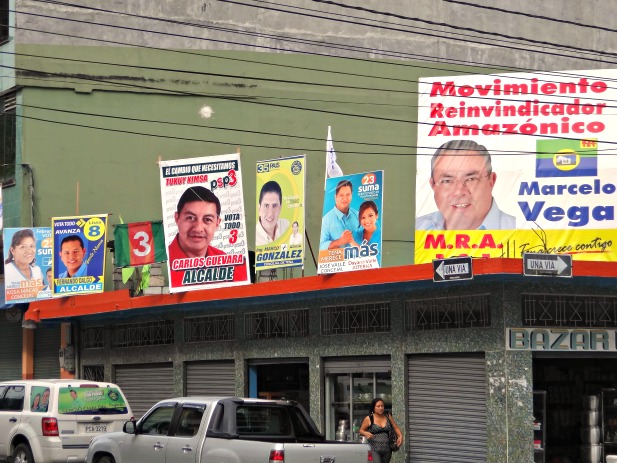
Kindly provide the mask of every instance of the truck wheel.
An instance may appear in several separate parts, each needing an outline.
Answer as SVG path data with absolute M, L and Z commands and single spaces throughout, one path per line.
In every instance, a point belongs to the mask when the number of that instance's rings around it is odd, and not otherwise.
M 97 461 L 97 463 L 115 463 L 115 461 L 113 457 L 109 455 L 102 455 Z
M 20 443 L 15 449 L 12 459 L 12 463 L 35 463 L 33 457 L 32 452 L 28 444 Z

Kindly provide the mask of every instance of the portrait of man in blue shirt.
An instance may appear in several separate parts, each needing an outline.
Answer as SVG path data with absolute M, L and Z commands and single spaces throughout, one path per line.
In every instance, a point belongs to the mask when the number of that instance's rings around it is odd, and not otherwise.
M 332 249 L 349 246 L 352 242 L 354 237 L 353 234 L 359 227 L 358 211 L 350 207 L 352 199 L 353 184 L 348 180 L 342 180 L 336 185 L 335 196 L 335 207 L 325 214 L 322 220 L 320 243 L 320 250 Z
M 87 265 L 84 261 L 86 250 L 84 243 L 81 237 L 77 235 L 68 235 L 61 242 L 59 255 L 61 260 L 66 268 L 66 271 L 59 274 L 58 278 L 66 278 L 87 276 Z

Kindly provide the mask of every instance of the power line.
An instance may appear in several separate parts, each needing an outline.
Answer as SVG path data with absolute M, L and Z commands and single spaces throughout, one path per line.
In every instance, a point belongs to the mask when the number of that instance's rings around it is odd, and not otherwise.
M 136 135 L 177 140 L 230 145 L 235 143 L 209 139 L 198 139 L 130 131 L 123 129 L 117 129 L 46 119 L 38 117 L 20 115 L 22 118 L 64 125 Z M 165 121 L 159 121 L 135 118 L 121 117 L 107 115 L 40 107 L 25 105 L 21 106 L 79 115 L 84 115 L 122 120 L 128 120 L 136 122 L 151 122 L 176 125 L 192 126 L 214 130 L 219 128 L 197 126 L 199 125 L 172 123 Z M 437 146 L 409 146 L 354 142 L 338 140 L 338 143 L 345 143 L 372 146 L 431 150 L 430 156 Z M 419 156 L 424 154 L 380 152 L 352 151 L 337 150 L 340 154 L 373 155 L 402 156 Z M 244 146 L 256 148 L 261 148 L 323 153 L 322 149 L 288 147 L 249 144 Z M 505 150 L 493 150 L 494 154 L 511 154 L 520 155 L 535 154 L 535 152 L 525 152 L 518 150 L 513 151 Z M 579 140 L 578 138 L 545 135 L 544 138 Z M 507 135 L 507 132 L 498 130 L 489 130 L 495 135 Z M 599 150 L 599 154 L 608 155 L 616 149 Z M 280 134 L 248 131 L 251 133 L 257 133 L 261 135 L 280 136 Z M 323 141 L 323 139 L 293 136 L 295 138 Z M 617 142 L 602 140 L 602 144 L 617 145 Z M 430 123 L 411 121 L 411 123 L 430 125 Z M 228 130 L 246 132 L 238 129 L 226 129 Z
M 34 32 L 93 41 L 117 45 L 121 45 L 152 50 L 203 57 L 269 66 L 275 66 L 301 70 L 329 73 L 348 76 L 358 77 L 372 78 L 376 76 L 340 71 L 335 71 L 327 69 L 313 68 L 286 64 L 272 63 L 235 57 L 228 57 L 198 52 L 194 52 L 183 50 L 168 49 L 111 40 L 84 36 L 78 36 L 74 34 L 64 34 L 56 32 L 44 31 L 37 29 L 27 28 L 19 26 L 10 26 L 14 29 Z M 379 76 L 379 79 L 408 83 L 414 82 L 408 79 L 403 79 L 386 76 Z M 129 28 L 101 23 L 86 22 L 89 24 L 109 27 L 136 30 L 134 28 Z M 36 16 L 42 16 L 49 19 L 56 19 L 73 21 L 69 19 L 37 14 Z M 182 35 L 185 38 L 190 38 L 198 40 L 209 40 L 198 37 Z M 162 32 L 143 31 L 157 34 Z M 230 44 L 235 44 L 232 42 L 224 42 Z M 375 61 L 365 60 L 369 63 Z M 20 13 L 26 15 L 31 13 Z M 172 35 L 179 36 L 177 33 Z M 21 53 L 14 53 L 17 55 Z
M 318 87 L 329 87 L 348 90 L 379 91 L 397 93 L 409 93 L 409 91 L 392 89 L 351 86 L 337 84 L 319 83 L 307 81 L 296 81 L 263 77 L 251 76 L 240 76 L 231 74 L 227 74 L 181 69 L 176 69 L 137 65 L 130 65 L 122 63 L 114 63 L 80 59 L 76 59 L 64 57 L 60 58 L 51 56 L 39 55 L 33 55 L 25 53 L 19 53 L 20 56 L 44 59 L 50 59 L 61 60 L 67 62 L 77 62 L 85 64 L 92 64 L 116 66 L 122 68 L 128 68 L 144 70 L 180 73 L 193 75 L 228 78 L 258 81 L 265 82 L 273 82 L 281 84 L 312 85 Z M 0 52 L 0 54 L 16 54 L 12 52 Z
M 93 23 L 88 21 L 84 21 L 72 20 L 65 18 L 60 18 L 52 16 L 46 15 L 35 15 L 52 19 L 67 20 L 72 21 L 85 22 L 89 24 L 94 24 L 109 27 L 116 27 L 125 28 L 127 27 L 111 25 L 100 23 Z M 46 3 L 54 3 L 66 5 L 72 5 L 65 2 L 53 2 L 41 0 L 37 0 Z M 108 10 L 96 9 L 97 10 L 109 12 L 117 14 L 123 14 L 125 13 L 117 12 L 112 10 Z M 176 34 L 169 34 L 172 35 L 184 37 L 192 37 L 188 36 Z M 149 31 L 145 31 L 141 29 L 137 29 L 146 32 L 159 33 L 157 32 Z M 368 62 L 374 63 L 374 60 L 363 60 Z M 390 64 L 399 65 L 402 63 L 387 63 Z M 127 28 L 127 29 L 131 30 L 135 30 L 137 28 Z M 259 63 L 262 64 L 268 64 L 277 65 L 272 63 Z M 427 66 L 424 68 L 431 69 L 436 69 Z M 54 34 L 50 32 L 42 31 L 40 32 Z M 426 56 L 422 57 L 418 57 L 421 59 L 426 59 Z M 148 48 L 153 48 L 157 50 L 161 50 L 153 47 L 145 47 Z M 451 71 L 452 72 L 459 72 L 463 73 L 463 71 Z M 76 7 L 88 8 L 77 5 Z M 153 18 L 157 20 L 161 20 L 163 19 L 157 18 Z M 131 15 L 140 17 L 142 17 L 138 15 Z M 200 39 L 202 38 L 194 37 L 193 38 Z M 436 68 L 440 70 L 444 70 L 445 69 Z M 238 43 L 236 42 L 227 42 L 230 43 Z M 151 17 L 143 17 L 149 19 Z M 413 58 L 418 58 L 417 55 Z M 125 44 L 130 46 L 132 44 Z M 243 44 L 246 46 L 251 46 L 249 45 Z M 25 14 L 31 14 L 29 13 L 22 13 Z M 354 59 L 352 58 L 345 58 L 348 59 Z M 99 40 L 103 41 L 102 39 Z
M 437 25 L 454 29 L 468 31 L 478 33 L 484 35 L 492 35 L 526 42 L 539 43 L 545 45 L 551 45 L 557 48 L 564 48 L 579 49 L 579 48 L 568 45 L 539 41 L 522 37 L 517 37 L 493 32 L 489 32 L 473 28 L 468 28 L 443 22 L 438 22 L 380 11 L 340 4 L 330 0 L 313 0 L 314 2 L 334 5 L 389 16 L 426 23 L 430 25 Z M 166 18 L 162 18 L 99 8 L 54 0 L 31 0 L 35 2 L 53 4 L 79 9 L 83 9 L 132 17 L 193 27 L 218 29 L 213 27 L 186 21 L 182 21 Z M 315 11 L 325 14 L 326 12 L 288 5 L 283 5 L 263 0 L 253 0 L 258 3 L 278 5 L 308 11 Z M 514 14 L 514 11 L 490 7 L 484 7 L 470 3 L 453 1 L 450 3 L 459 3 L 482 8 L 508 12 Z M 574 22 L 559 20 L 541 16 L 518 13 L 526 16 L 552 20 L 571 24 L 581 26 L 581 24 Z M 371 19 L 344 15 L 337 13 L 336 16 L 348 17 L 371 21 Z M 607 53 L 597 50 L 583 49 L 580 50 L 594 53 L 603 54 Z M 598 29 L 602 29 L 615 32 L 611 29 L 587 25 L 583 25 L 586 27 L 593 27 Z
M 348 89 L 357 90 L 383 91 L 399 93 L 413 94 L 418 92 L 403 90 L 383 89 L 368 87 L 359 87 L 339 86 L 332 84 L 323 84 L 312 82 L 295 81 L 246 76 L 240 76 L 227 74 L 213 73 L 208 73 L 200 71 L 185 70 L 179 69 L 129 65 L 122 63 L 114 63 L 70 58 L 39 55 L 31 55 L 23 53 L 4 52 L 0 52 L 0 54 L 12 54 L 18 56 L 34 57 L 44 59 L 69 61 L 82 63 L 108 65 L 129 68 L 154 70 L 172 72 L 180 72 L 192 74 L 213 76 L 234 78 L 252 80 L 261 80 L 270 82 L 294 84 L 304 85 L 331 86 Z M 415 83 L 415 81 L 403 80 L 404 82 Z M 469 98 L 474 98 L 485 99 L 482 97 L 477 97 L 473 96 Z M 573 76 L 570 74 L 562 73 L 562 75 Z M 365 77 L 364 75 L 355 74 L 356 76 Z M 321 70 L 312 69 L 318 72 Z M 553 97 L 560 97 L 558 94 Z M 598 98 L 597 100 L 606 101 Z M 595 98 L 586 98 L 592 100 Z M 196 55 L 201 56 L 197 52 Z M 608 81 L 612 79 L 604 79 Z M 346 74 L 351 76 L 351 73 Z M 133 86 L 124 84 L 126 86 Z M 553 74 L 558 75 L 558 73 Z
M 410 32 L 403 29 L 382 25 L 376 25 L 356 22 L 342 19 L 334 19 L 307 13 L 299 13 L 283 9 L 263 6 L 258 6 L 234 0 L 217 0 L 221 2 L 257 8 L 261 8 L 269 10 L 283 12 L 308 17 L 323 19 L 338 22 L 359 25 L 381 29 L 398 32 Z M 533 53 L 545 54 L 547 55 L 580 59 L 607 64 L 614 64 L 614 62 L 605 60 L 591 58 L 589 57 L 582 58 L 579 56 L 571 56 L 547 51 L 533 50 Z M 445 39 L 449 40 L 475 44 L 478 45 L 487 45 L 486 43 L 467 39 L 462 39 L 450 37 L 444 38 L 443 35 L 427 33 L 415 33 L 424 36 L 438 38 L 440 41 Z M 528 48 L 523 48 L 511 46 L 501 45 L 500 48 L 529 52 Z M 332 2 L 335 5 L 345 6 L 345 5 Z M 597 50 L 593 53 L 600 53 Z M 354 9 L 359 7 L 349 7 Z
M 53 108 L 34 105 L 20 104 L 21 107 L 62 113 L 74 115 L 98 117 L 124 121 L 153 123 L 185 127 L 190 127 L 202 129 L 217 130 L 235 132 L 248 133 L 263 136 L 273 136 L 303 140 L 324 142 L 324 138 L 311 137 L 294 135 L 243 129 L 238 129 L 226 127 L 213 127 L 197 124 L 183 123 L 172 121 L 166 121 L 151 119 L 136 118 L 104 114 Z M 378 143 L 337 140 L 338 143 L 342 143 L 356 145 L 386 147 L 403 148 L 415 148 L 415 146 Z M 89 128 L 95 128 L 90 125 Z
M 273 5 L 290 8 L 297 10 L 314 12 L 324 14 L 329 14 L 340 17 L 349 18 L 365 21 L 371 21 L 375 23 L 382 24 L 385 22 L 381 19 L 375 20 L 358 16 L 346 15 L 339 13 L 334 13 L 317 10 L 290 5 L 286 5 L 266 0 L 252 0 L 256 3 Z M 387 24 L 433 32 L 435 30 L 416 26 L 411 26 L 399 23 L 387 22 Z M 603 55 L 602 51 L 585 49 L 586 53 L 593 53 Z M 573 48 L 572 46 L 557 44 L 552 48 Z M 467 37 L 478 38 L 478 36 L 466 34 L 459 34 L 455 34 L 462 37 Z M 456 29 L 461 26 L 453 26 L 447 23 L 438 23 L 446 26 L 443 26 Z M 490 32 L 482 31 L 481 32 L 484 36 L 489 35 L 498 35 Z M 413 18 L 419 22 L 427 22 L 418 18 L 417 18 Z M 500 43 L 505 41 L 494 39 L 495 43 Z M 530 39 L 522 39 L 523 42 L 528 43 Z M 517 43 L 514 41 L 506 42 L 504 43 Z M 407 30 L 407 32 L 413 33 L 413 30 Z M 319 2 L 323 4 L 327 2 Z M 499 45 L 493 45 L 497 47 Z
M 58 4 L 60 5 L 132 17 L 188 26 L 192 27 L 218 30 L 220 29 L 201 24 L 197 24 L 184 21 L 173 20 L 166 18 L 160 18 L 97 8 L 50 0 L 32 0 L 42 3 Z M 228 3 L 232 3 L 255 8 L 260 8 L 294 14 L 298 14 L 315 18 L 341 22 L 396 31 L 409 33 L 410 31 L 385 26 L 381 24 L 374 25 L 344 20 L 338 20 L 312 14 L 298 13 L 292 11 L 269 7 L 259 6 L 228 0 L 218 0 Z M 158 31 L 149 31 L 141 29 L 105 24 L 98 24 L 108 27 L 119 27 L 130 30 L 181 37 L 187 37 L 182 35 L 166 33 Z M 533 51 L 535 52 L 576 59 L 582 59 L 612 64 L 614 63 L 603 60 L 595 60 L 587 57 L 562 55 L 541 51 Z M 259 48 L 269 48 L 279 51 L 274 47 L 268 47 L 252 44 L 241 44 L 223 41 L 221 42 Z M 254 34 L 263 37 L 272 37 L 282 40 L 286 40 L 293 41 L 293 38 L 284 38 L 262 34 Z M 442 35 L 421 33 L 416 34 L 434 37 L 444 40 Z M 56 19 L 97 24 L 86 21 L 56 17 Z M 528 49 L 515 47 L 504 47 L 507 48 L 512 48 L 519 51 L 529 51 Z M 603 53 L 595 50 L 583 50 L 601 55 Z M 474 43 L 481 45 L 491 45 L 484 42 L 470 41 Z M 459 39 L 449 38 L 452 40 L 462 41 L 469 43 L 468 39 Z M 24 12 L 21 14 L 29 14 L 37 16 L 47 16 Z M 215 39 L 201 39 L 215 42 L 220 41 Z M 235 31 L 232 33 L 243 33 Z
M 488 35 L 515 40 L 530 43 L 537 45 L 548 46 L 560 48 L 566 48 L 578 51 L 591 52 L 611 56 L 617 56 L 617 53 L 610 53 L 603 51 L 594 50 L 562 44 L 557 44 L 552 42 L 540 41 L 519 36 L 513 36 L 496 32 L 489 32 L 474 28 L 460 26 L 447 23 L 428 20 L 416 17 L 411 17 L 404 15 L 362 7 L 349 5 L 331 0 L 312 0 L 313 2 L 337 6 L 342 8 L 349 9 L 401 19 L 420 22 L 435 26 L 445 27 L 457 30 L 472 32 L 483 35 Z
M 408 94 L 421 94 L 416 91 L 365 87 L 353 87 L 331 84 L 285 80 L 247 76 L 239 76 L 231 74 L 211 73 L 207 72 L 146 66 L 130 65 L 122 63 L 116 63 L 60 57 L 44 55 L 35 55 L 24 53 L 19 53 L 0 51 L 0 54 L 37 58 L 47 60 L 56 60 L 70 62 L 75 62 L 85 64 L 92 64 L 114 66 L 125 68 L 200 75 L 231 78 L 245 80 L 252 80 L 290 84 L 321 86 L 357 90 L 364 90 Z M 117 86 L 125 86 L 133 88 L 145 88 L 149 90 L 169 91 L 171 90 L 158 87 L 146 87 L 131 83 L 124 83 L 112 82 L 105 80 L 99 80 L 107 84 L 111 83 Z M 258 98 L 251 96 L 243 96 L 215 95 L 200 94 L 200 96 L 206 96 L 214 98 L 231 99 Z M 69 74 L 65 73 L 59 75 L 81 79 L 99 81 L 93 78 L 89 79 L 81 74 L 73 76 Z M 614 101 L 603 98 L 586 97 L 587 101 Z M 472 95 L 467 98 L 474 99 L 487 100 L 492 98 L 481 96 L 474 96 Z M 524 99 L 515 99 L 509 98 L 507 102 L 524 102 Z M 552 98 L 568 98 L 568 95 L 551 95 Z M 27 72 L 38 72 L 42 74 L 47 73 L 43 71 L 27 70 Z M 0 67 L 11 68 L 10 66 L 5 65 Z M 455 84 L 451 88 L 458 88 Z M 313 102 L 315 100 L 304 100 Z M 544 100 L 538 100 L 540 103 Z
M 535 19 L 541 19 L 541 20 L 554 22 L 599 30 L 610 32 L 617 32 L 617 29 L 615 29 L 573 21 L 552 17 L 527 13 L 495 7 L 476 4 L 468 2 L 456 0 L 441 0 L 448 3 L 457 4 L 482 9 L 496 11 L 509 14 L 522 16 Z
M 150 90 L 155 90 L 165 92 L 179 93 L 180 92 L 175 92 L 168 89 L 155 88 L 151 87 L 139 86 L 139 88 L 146 88 Z M 362 117 L 361 115 L 353 114 L 348 114 L 330 111 L 326 111 L 327 113 L 355 117 Z M 233 99 L 237 101 L 246 101 L 245 99 L 236 97 L 235 98 L 231 97 L 214 96 L 210 95 L 209 97 L 220 98 Z M 324 112 L 323 110 L 317 110 L 313 108 L 302 108 L 292 107 L 290 108 L 296 109 L 300 109 L 304 110 Z M 393 121 L 408 123 L 414 123 L 414 121 L 395 120 L 390 118 L 386 118 L 386 120 Z M 280 107 L 289 108 L 291 107 L 287 105 L 272 105 Z M 98 79 L 99 82 L 104 82 L 108 84 L 110 83 L 101 79 Z M 264 104 L 266 103 L 251 101 L 251 103 Z M 111 64 L 109 63 L 98 63 L 101 64 Z M 131 87 L 138 87 L 133 84 Z M 195 95 L 193 92 L 188 94 Z M 178 70 L 170 70 L 175 72 Z M 160 67 L 155 69 L 160 70 Z M 184 92 L 185 94 L 188 92 Z M 374 117 L 371 118 L 375 119 Z
M 453 59 L 445 60 L 427 55 L 423 55 L 381 50 L 355 45 L 346 45 L 330 42 L 316 41 L 239 30 L 200 25 L 194 25 L 194 27 L 201 27 L 231 34 L 244 35 L 303 44 L 360 53 L 370 53 L 388 58 L 413 59 L 450 63 L 495 69 L 495 66 L 479 63 Z M 147 30 L 122 26 L 26 12 L 19 12 L 19 14 L 45 18 L 128 30 L 138 32 L 143 32 L 224 44 L 268 50 L 291 52 L 302 54 L 326 57 L 331 57 L 331 54 L 314 52 L 246 43 L 163 32 Z M 16 26 L 9 26 L 15 29 L 92 41 L 177 53 L 250 63 L 272 66 L 279 66 L 294 68 L 294 66 L 251 60 L 211 55 L 183 50 L 175 50 L 115 41 L 105 39 L 79 36 Z M 415 67 L 460 73 L 464 71 L 451 70 L 414 65 L 406 63 L 380 61 L 379 64 L 392 66 Z M 339 57 L 348 60 L 365 62 L 375 64 L 376 60 L 351 57 Z M 499 69 L 506 71 L 527 71 L 527 69 L 514 67 L 504 68 Z M 307 68 L 311 70 L 328 72 L 322 69 Z M 165 21 L 162 19 L 152 18 L 156 20 Z M 151 19 L 148 17 L 141 17 L 145 19 Z M 111 10 L 104 10 L 114 13 Z M 114 12 L 118 14 L 124 13 Z

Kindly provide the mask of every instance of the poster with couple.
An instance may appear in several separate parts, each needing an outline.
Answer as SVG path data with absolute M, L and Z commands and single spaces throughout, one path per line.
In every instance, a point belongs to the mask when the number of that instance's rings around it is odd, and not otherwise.
M 381 268 L 382 245 L 383 171 L 372 171 L 327 179 L 321 228 L 318 263 L 318 274 L 325 274 L 377 268 Z

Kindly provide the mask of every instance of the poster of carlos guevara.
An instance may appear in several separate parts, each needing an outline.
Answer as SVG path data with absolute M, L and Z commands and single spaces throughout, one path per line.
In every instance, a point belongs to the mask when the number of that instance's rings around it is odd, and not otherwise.
M 224 155 L 165 161 L 159 162 L 165 239 L 167 249 L 170 292 L 176 292 L 250 284 L 247 241 L 239 154 Z

